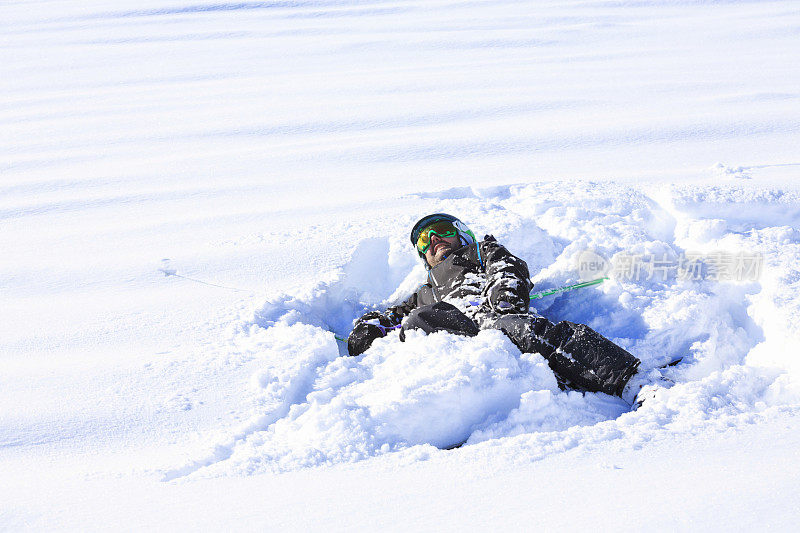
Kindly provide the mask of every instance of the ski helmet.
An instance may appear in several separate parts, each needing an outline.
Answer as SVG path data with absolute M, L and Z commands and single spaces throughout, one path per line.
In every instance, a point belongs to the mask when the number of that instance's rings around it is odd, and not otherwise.
M 477 240 L 473 232 L 462 222 L 458 218 L 448 214 L 442 213 L 435 213 L 426 216 L 416 222 L 411 231 L 410 238 L 412 244 L 425 265 L 426 268 L 430 268 L 425 258 L 425 254 L 417 249 L 417 243 L 420 233 L 427 227 L 434 223 L 444 221 L 452 223 L 456 229 L 460 241 L 463 246 L 474 244 Z

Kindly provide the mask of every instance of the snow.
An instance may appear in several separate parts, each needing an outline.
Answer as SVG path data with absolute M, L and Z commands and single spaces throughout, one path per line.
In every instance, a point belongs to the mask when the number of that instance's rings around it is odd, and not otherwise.
M 4 299 L 0 319 L 0 472 L 0 529 L 513 529 L 548 528 L 711 529 L 792 529 L 800 515 L 797 503 L 800 399 L 800 251 L 798 10 L 794 2 L 425 1 L 397 0 L 226 3 L 177 0 L 54 2 L 41 0 L 0 6 L 0 136 L 0 290 Z M 490 233 L 528 264 L 538 292 L 585 280 L 579 266 L 589 256 L 616 270 L 600 285 L 534 299 L 535 310 L 551 319 L 587 323 L 639 357 L 646 372 L 682 357 L 662 372 L 676 382 L 632 413 L 622 399 L 560 390 L 540 354 L 523 354 L 497 330 L 466 338 L 447 334 L 387 336 L 358 358 L 348 358 L 334 335 L 346 335 L 355 317 L 402 300 L 426 277 L 406 235 L 418 217 L 438 210 L 458 215 L 479 237 Z M 618 271 L 630 256 L 674 264 L 694 255 L 702 258 L 703 279 L 684 279 L 673 270 L 635 277 Z M 716 258 L 759 258 L 758 275 L 711 280 Z

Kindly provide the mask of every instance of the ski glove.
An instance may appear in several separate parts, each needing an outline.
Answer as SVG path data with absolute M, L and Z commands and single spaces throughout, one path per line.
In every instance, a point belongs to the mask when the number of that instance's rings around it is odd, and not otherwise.
M 487 292 L 486 299 L 492 311 L 501 314 L 518 314 L 527 313 L 529 308 L 530 300 L 529 296 L 525 293 L 519 294 L 520 291 L 516 291 L 498 284 L 494 284 Z
M 348 338 L 348 351 L 349 355 L 354 356 L 360 355 L 370 347 L 374 340 L 386 336 L 387 330 L 394 327 L 390 320 L 379 312 L 372 312 L 366 314 L 360 318 L 350 334 Z

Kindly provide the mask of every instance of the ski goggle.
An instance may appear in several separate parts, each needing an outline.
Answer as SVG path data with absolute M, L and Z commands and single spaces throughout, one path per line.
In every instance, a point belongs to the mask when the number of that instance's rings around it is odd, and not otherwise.
M 451 222 L 445 221 L 439 221 L 428 226 L 420 232 L 416 245 L 419 252 L 424 254 L 430 246 L 431 242 L 431 235 L 436 235 L 443 238 L 448 238 L 458 235 L 458 230 Z

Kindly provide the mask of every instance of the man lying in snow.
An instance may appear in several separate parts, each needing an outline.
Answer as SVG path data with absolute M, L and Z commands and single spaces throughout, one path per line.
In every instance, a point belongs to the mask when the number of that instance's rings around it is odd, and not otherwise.
M 354 357 L 366 351 L 375 339 L 386 335 L 388 329 L 400 327 L 400 341 L 404 340 L 406 331 L 414 329 L 427 333 L 442 331 L 474 337 L 480 329 L 493 328 L 502 330 L 523 353 L 540 353 L 547 360 L 561 387 L 592 392 L 602 392 L 621 397 L 631 405 L 639 406 L 646 393 L 651 394 L 662 379 L 657 371 L 642 375 L 637 372 L 640 362 L 636 357 L 585 325 L 564 321 L 555 324 L 543 317 L 529 312 L 531 284 L 526 263 L 509 252 L 489 234 L 479 243 L 473 233 L 458 218 L 442 213 L 425 216 L 415 224 L 411 232 L 411 240 L 428 271 L 428 282 L 422 285 L 402 304 L 388 308 L 385 312 L 370 312 L 359 318 L 348 339 L 348 353 Z

